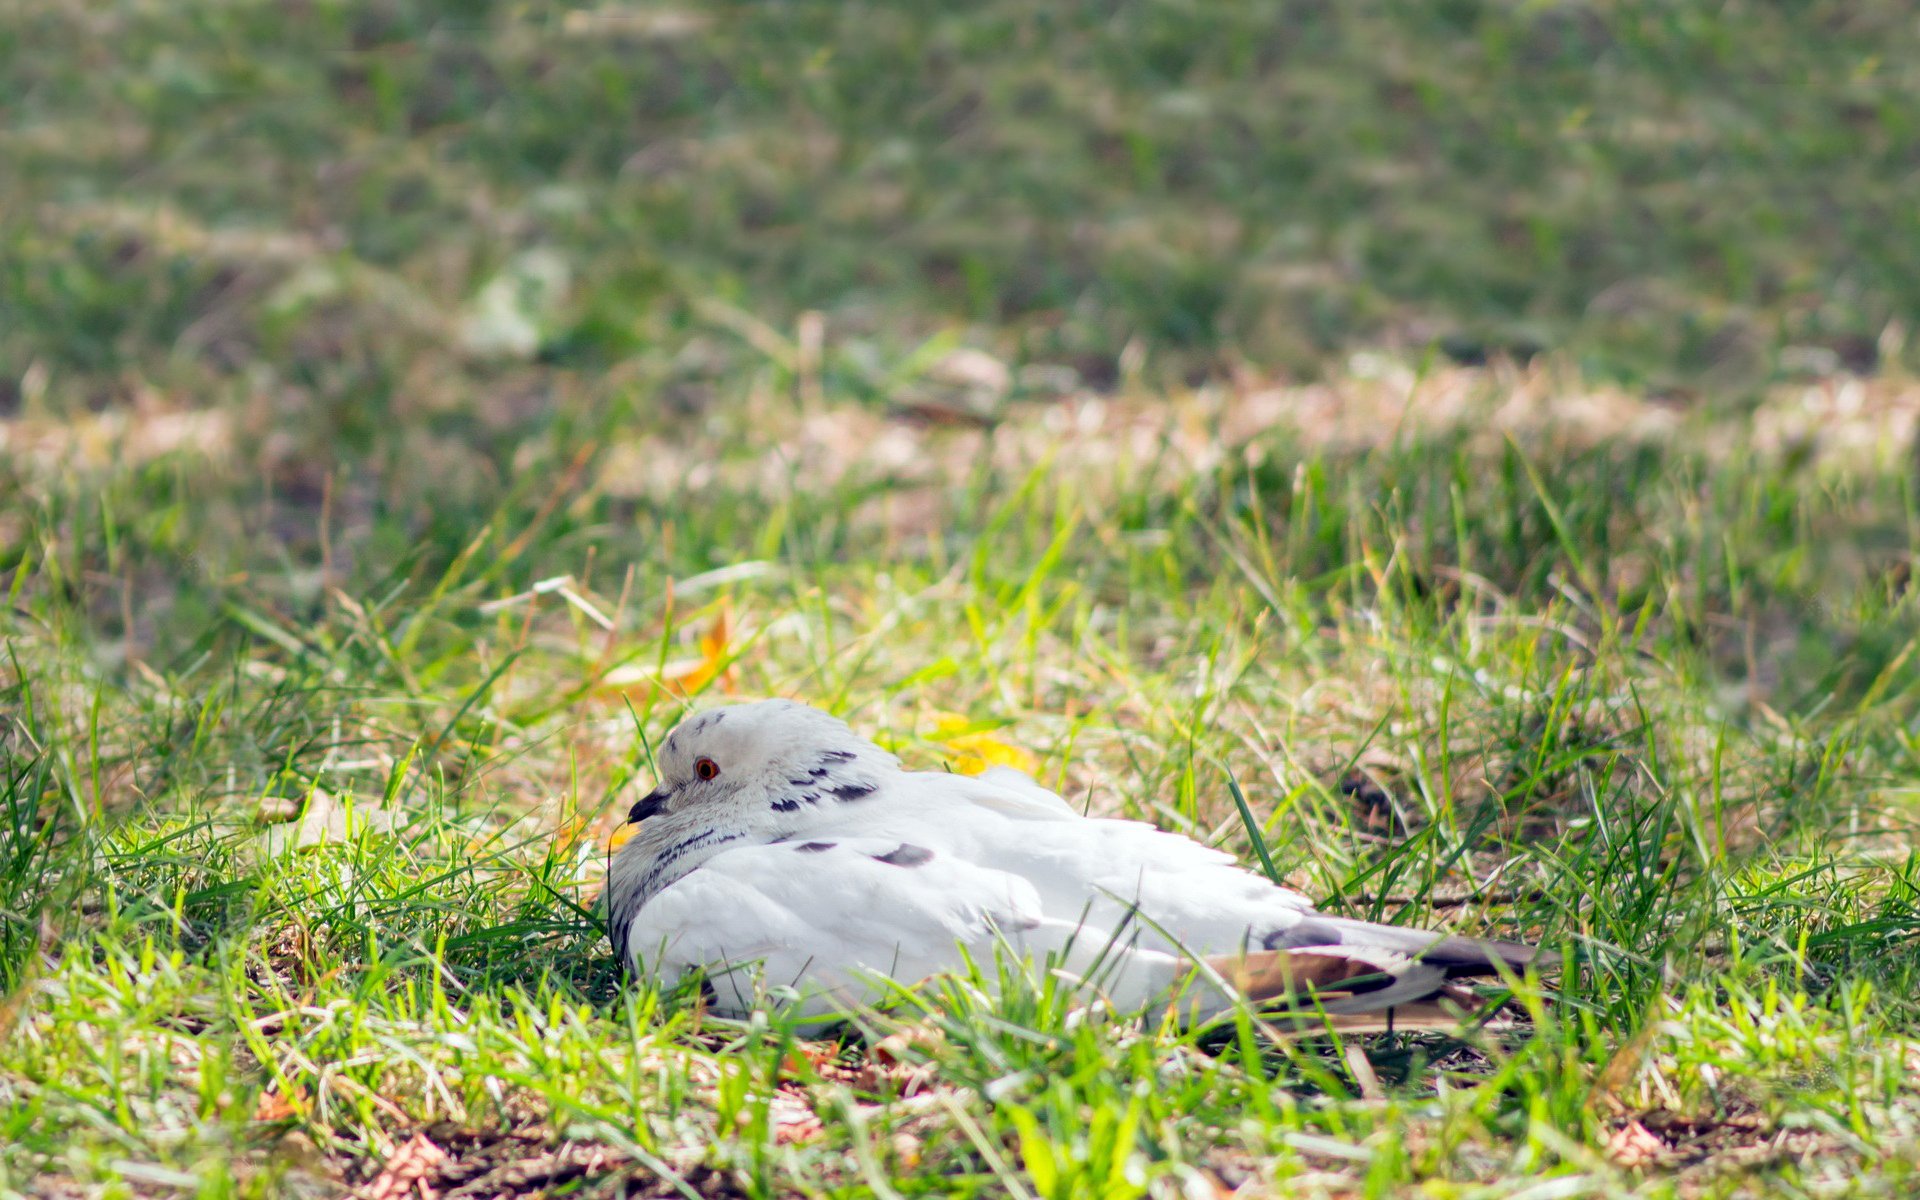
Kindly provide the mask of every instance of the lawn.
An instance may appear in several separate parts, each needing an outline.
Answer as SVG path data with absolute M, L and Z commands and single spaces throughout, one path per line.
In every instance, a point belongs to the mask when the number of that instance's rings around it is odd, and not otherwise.
M 535 6 L 14 1 L 0 38 L 0 872 L 0 1190 L 54 1196 L 876 1195 L 1422 1197 L 1912 1196 L 1920 1163 L 1920 384 L 1909 325 L 1919 306 L 1920 30 L 1906 4 L 1248 4 Z M 1329 1040 L 1081 1011 L 1042 978 L 948 979 L 822 1038 L 773 1012 L 743 1025 L 617 970 L 595 906 L 609 848 L 657 741 L 689 707 L 773 693 L 828 706 L 921 768 L 1015 762 L 1090 811 L 1143 817 L 1229 849 L 1343 913 L 1549 943 L 1570 966 L 1512 1001 L 1515 1029 Z

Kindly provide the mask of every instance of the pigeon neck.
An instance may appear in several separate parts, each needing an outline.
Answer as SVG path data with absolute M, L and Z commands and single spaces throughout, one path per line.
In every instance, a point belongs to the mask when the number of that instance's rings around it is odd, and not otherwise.
M 667 842 L 660 851 L 650 856 L 615 856 L 606 892 L 611 936 L 619 958 L 624 962 L 629 959 L 628 932 L 634 918 L 651 899 L 724 849 L 750 840 L 763 843 L 774 839 L 770 836 L 757 838 L 745 832 L 710 829 L 690 831 Z

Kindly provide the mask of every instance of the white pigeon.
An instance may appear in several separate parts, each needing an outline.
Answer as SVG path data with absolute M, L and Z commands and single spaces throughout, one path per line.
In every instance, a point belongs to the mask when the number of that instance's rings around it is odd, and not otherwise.
M 1179 1003 L 1189 1018 L 1210 1017 L 1244 998 L 1270 1013 L 1356 1031 L 1456 1024 L 1476 1001 L 1454 978 L 1507 976 L 1550 966 L 1552 956 L 1533 947 L 1364 922 L 1317 913 L 1308 899 L 1240 866 L 1227 854 L 1142 822 L 1086 817 L 1020 772 L 1000 767 L 977 777 L 903 770 L 896 758 L 822 711 L 792 701 L 773 700 L 714 709 L 686 719 L 666 737 L 658 758 L 659 785 L 630 809 L 639 828 L 613 859 L 606 894 L 616 956 L 635 974 L 669 983 L 700 972 L 715 1010 L 738 1017 L 770 1003 L 799 1004 L 806 1019 L 832 1018 L 886 1000 L 896 986 L 973 968 L 994 979 L 998 955 L 1030 961 L 1122 1011 Z

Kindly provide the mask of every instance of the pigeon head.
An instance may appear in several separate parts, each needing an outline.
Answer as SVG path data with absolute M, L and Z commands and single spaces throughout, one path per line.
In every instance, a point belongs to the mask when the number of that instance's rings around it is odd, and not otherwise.
M 616 855 L 610 874 L 609 897 L 617 924 L 624 904 L 628 916 L 650 897 L 730 843 L 773 841 L 796 833 L 874 795 L 886 774 L 898 769 L 898 760 L 823 711 L 790 700 L 771 700 L 712 709 L 687 718 L 669 733 L 656 754 L 657 786 L 633 805 L 628 818 L 640 827 Z
M 808 812 L 859 799 L 875 789 L 874 773 L 898 768 L 897 760 L 825 712 L 787 699 L 720 707 L 689 717 L 668 734 L 657 757 L 658 787 L 633 805 L 628 818 L 646 825 L 661 817 L 661 828 L 691 818 L 707 825 L 732 825 L 755 831 L 793 827 Z

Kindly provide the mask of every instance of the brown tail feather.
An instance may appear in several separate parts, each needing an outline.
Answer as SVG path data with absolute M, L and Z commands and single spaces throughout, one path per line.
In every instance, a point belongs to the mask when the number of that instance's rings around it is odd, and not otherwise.
M 1330 1032 L 1366 1033 L 1433 1029 L 1456 1030 L 1468 1023 L 1497 1028 L 1510 1023 L 1490 1020 L 1496 1007 L 1467 987 L 1449 983 L 1443 966 L 1384 953 L 1376 963 L 1355 956 L 1303 949 L 1266 951 L 1210 958 L 1205 963 L 1250 1001 L 1267 1010 L 1262 1018 L 1280 1032 L 1299 1035 Z M 1327 1013 L 1323 1008 L 1401 983 L 1419 972 L 1428 972 L 1434 983 L 1430 991 L 1386 1004 L 1374 1011 Z
M 1327 1000 L 1350 997 L 1353 992 L 1340 986 L 1379 975 L 1378 970 L 1345 955 L 1282 950 L 1209 958 L 1206 962 L 1241 994 L 1255 1002 Z

